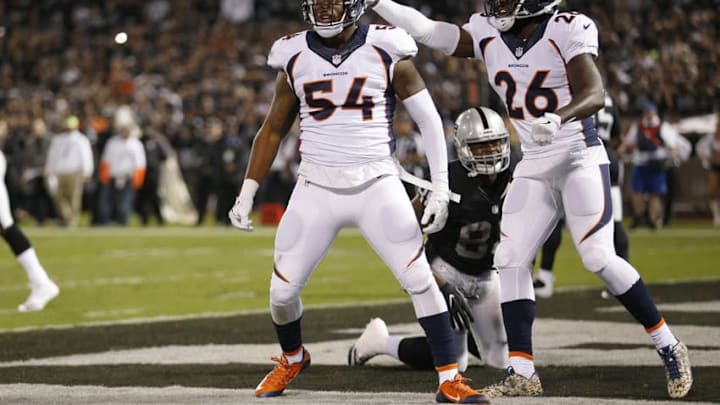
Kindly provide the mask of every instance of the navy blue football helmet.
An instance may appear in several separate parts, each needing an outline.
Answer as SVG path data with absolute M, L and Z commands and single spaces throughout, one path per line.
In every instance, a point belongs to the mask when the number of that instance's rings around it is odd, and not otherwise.
M 513 26 L 516 19 L 520 19 L 534 17 L 543 14 L 553 12 L 557 7 L 561 0 L 486 0 L 484 4 L 484 11 L 483 15 L 491 18 L 495 27 L 501 31 L 507 31 Z
M 347 27 L 358 21 L 366 9 L 366 0 L 332 0 L 323 2 L 325 5 L 342 3 L 344 7 L 342 16 L 335 17 L 331 23 L 319 23 L 315 15 L 314 7 L 319 7 L 321 2 L 317 0 L 303 0 L 302 5 L 303 15 L 306 22 L 310 23 L 317 34 L 325 38 L 331 38 L 341 33 Z

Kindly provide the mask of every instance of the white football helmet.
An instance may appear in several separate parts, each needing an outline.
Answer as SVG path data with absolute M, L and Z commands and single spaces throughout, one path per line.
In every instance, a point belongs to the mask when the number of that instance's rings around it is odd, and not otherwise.
M 486 0 L 484 3 L 484 11 L 483 16 L 489 17 L 493 25 L 499 30 L 504 32 L 510 30 L 517 19 L 531 18 L 542 14 L 554 12 L 561 0 Z
M 343 5 L 343 14 L 340 16 L 333 16 L 331 23 L 319 23 L 315 13 L 315 8 L 321 6 L 319 0 L 302 0 L 302 7 L 304 20 L 312 25 L 314 31 L 323 38 L 331 38 L 337 36 L 347 27 L 358 21 L 364 12 L 366 7 L 366 0 L 333 0 L 322 2 L 327 7 L 341 2 Z
M 486 175 L 497 174 L 506 170 L 510 164 L 510 144 L 508 131 L 501 116 L 491 109 L 484 107 L 474 107 L 462 112 L 455 121 L 453 139 L 458 158 L 463 166 L 468 170 L 468 176 Z

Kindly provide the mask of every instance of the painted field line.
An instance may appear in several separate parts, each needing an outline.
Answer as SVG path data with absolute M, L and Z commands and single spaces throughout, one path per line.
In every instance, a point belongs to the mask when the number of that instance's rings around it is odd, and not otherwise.
M 138 387 L 69 386 L 38 384 L 8 384 L 0 386 L 0 397 L 8 403 L 21 403 L 31 405 L 44 405 L 50 403 L 57 405 L 122 404 L 190 404 L 231 405 L 242 404 L 282 405 L 296 405 L 319 404 L 340 405 L 355 404 L 362 405 L 391 404 L 426 404 L 435 403 L 434 390 L 431 386 L 426 393 L 397 392 L 380 392 L 316 391 L 289 389 L 281 396 L 276 398 L 255 398 L 252 389 L 226 389 L 173 386 L 160 388 Z M 614 398 L 556 397 L 542 396 L 544 397 L 501 398 L 493 399 L 494 405 L 523 405 L 527 404 L 560 405 L 662 405 L 666 404 L 679 405 L 710 405 L 706 402 L 671 401 L 649 401 Z

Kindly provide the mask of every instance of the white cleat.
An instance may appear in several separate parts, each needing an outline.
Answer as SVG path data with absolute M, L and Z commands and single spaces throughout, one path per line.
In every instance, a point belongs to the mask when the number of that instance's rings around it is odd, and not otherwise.
M 547 270 L 540 269 L 536 274 L 535 278 L 533 281 L 533 285 L 536 296 L 542 298 L 550 298 L 553 294 L 553 287 L 555 278 L 552 272 Z
M 59 295 L 59 288 L 55 283 L 48 279 L 48 282 L 41 284 L 30 284 L 31 292 L 26 301 L 18 306 L 18 311 L 23 312 L 28 312 L 41 311 L 48 303 Z
M 692 387 L 693 379 L 689 359 L 688 350 L 684 343 L 679 342 L 674 346 L 667 346 L 657 351 L 665 366 L 665 372 L 666 376 L 668 393 L 671 398 L 681 398 L 685 397 Z
M 389 333 L 385 322 L 380 318 L 374 318 L 370 320 L 362 334 L 348 352 L 348 366 L 359 366 L 363 365 L 374 356 L 381 354 L 385 352 L 385 346 Z

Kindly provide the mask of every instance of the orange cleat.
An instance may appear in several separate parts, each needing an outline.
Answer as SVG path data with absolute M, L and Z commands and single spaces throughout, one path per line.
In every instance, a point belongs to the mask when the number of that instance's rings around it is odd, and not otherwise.
M 490 402 L 487 396 L 481 392 L 475 390 L 466 383 L 471 381 L 458 373 L 453 380 L 445 380 L 439 387 L 436 396 L 436 401 L 439 403 L 450 403 L 473 404 L 489 404 Z
M 285 356 L 270 358 L 278 363 L 265 377 L 258 385 L 255 390 L 255 397 L 273 397 L 281 395 L 288 385 L 299 373 L 310 365 L 311 359 L 309 352 L 302 348 L 304 354 L 302 362 L 290 364 Z

